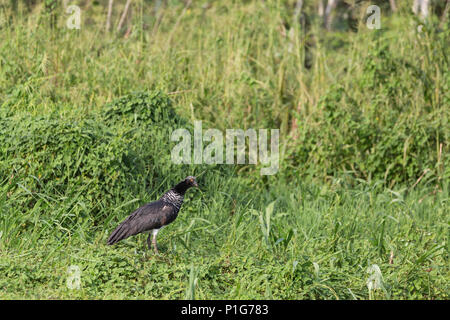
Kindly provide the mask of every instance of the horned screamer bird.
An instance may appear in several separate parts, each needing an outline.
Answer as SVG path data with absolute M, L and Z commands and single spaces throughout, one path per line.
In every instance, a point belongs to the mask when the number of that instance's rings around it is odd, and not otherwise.
M 158 253 L 156 238 L 158 233 L 161 228 L 167 225 L 175 220 L 183 202 L 185 192 L 191 187 L 198 187 L 196 178 L 192 176 L 188 176 L 174 187 L 164 194 L 159 200 L 143 205 L 132 213 L 115 229 L 107 240 L 107 244 L 111 245 L 119 241 L 140 233 L 150 233 L 147 240 L 147 244 L 151 251 L 151 243 L 156 254 Z

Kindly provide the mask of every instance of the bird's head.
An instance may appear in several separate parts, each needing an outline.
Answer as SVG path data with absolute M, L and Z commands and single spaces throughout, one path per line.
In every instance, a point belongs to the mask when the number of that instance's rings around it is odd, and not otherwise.
M 185 178 L 184 182 L 190 187 L 198 187 L 198 184 L 195 177 L 191 176 L 189 176 Z
M 179 194 L 184 195 L 187 190 L 192 187 L 198 187 L 198 185 L 195 177 L 191 176 L 188 176 L 174 187 L 173 190 Z

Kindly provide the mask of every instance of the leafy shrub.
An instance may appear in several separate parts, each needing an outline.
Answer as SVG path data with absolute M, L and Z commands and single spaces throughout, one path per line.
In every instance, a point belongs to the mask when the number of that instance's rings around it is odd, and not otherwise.
M 374 179 L 384 181 L 389 187 L 397 183 L 412 185 L 425 171 L 429 172 L 425 180 L 437 182 L 445 180 L 449 175 L 448 142 L 450 131 L 447 123 L 449 114 L 447 89 L 449 84 L 450 74 L 445 53 L 446 44 L 444 38 L 448 31 L 438 33 L 432 28 L 425 28 L 422 34 L 418 35 L 411 47 L 428 53 L 426 60 L 414 52 L 408 55 L 397 52 L 388 31 L 372 32 L 367 33 L 364 38 L 368 44 L 368 51 L 358 50 L 351 68 L 334 86 L 329 87 L 310 114 L 298 120 L 297 138 L 287 150 L 288 166 L 294 169 L 295 174 L 312 174 L 319 177 L 340 176 L 344 173 L 367 180 Z M 433 39 L 429 44 L 423 39 Z
M 103 217 L 99 213 L 102 207 L 110 207 L 128 198 L 134 198 L 137 194 L 144 195 L 156 185 L 160 186 L 163 181 L 167 179 L 171 182 L 178 180 L 184 174 L 181 167 L 170 166 L 169 133 L 183 120 L 178 117 L 172 107 L 168 97 L 159 92 L 129 94 L 105 106 L 101 113 L 82 120 L 60 118 L 55 115 L 31 117 L 27 115 L 12 116 L 4 118 L 0 121 L 0 177 L 8 177 L 10 188 L 10 194 L 15 194 L 19 202 L 26 207 L 33 206 L 36 201 L 36 195 L 43 195 L 50 199 L 60 199 L 75 196 L 87 206 L 97 222 Z
M 178 116 L 174 110 L 170 99 L 160 91 L 154 91 L 150 92 L 139 92 L 126 95 L 106 105 L 102 110 L 104 121 L 109 123 L 110 122 L 125 124 L 129 125 L 134 122 L 137 123 L 143 123 L 147 125 L 161 124 L 165 127 L 172 127 L 176 125 L 184 124 L 184 121 Z
M 50 192 L 54 194 L 66 194 L 76 186 L 91 186 L 82 191 L 86 199 L 93 199 L 100 191 L 103 197 L 109 197 L 117 181 L 126 180 L 133 171 L 127 160 L 128 149 L 106 126 L 91 119 L 87 120 L 75 121 L 71 119 L 61 119 L 51 116 L 47 117 L 8 119 L 10 129 L 2 136 L 1 169 L 4 176 L 12 176 L 31 192 Z
M 351 171 L 355 176 L 367 179 L 378 179 L 390 184 L 397 182 L 401 183 L 414 181 L 427 169 L 431 170 L 435 169 L 439 161 L 449 161 L 440 157 L 436 147 L 437 141 L 442 141 L 445 149 L 445 138 L 448 133 L 439 120 L 439 111 L 416 115 L 398 110 L 390 110 L 382 112 L 364 112 L 358 104 L 342 86 L 334 86 L 318 103 L 320 113 L 315 114 L 315 125 L 300 127 L 304 131 L 297 145 L 291 153 L 292 165 L 321 176 L 337 176 L 345 171 Z

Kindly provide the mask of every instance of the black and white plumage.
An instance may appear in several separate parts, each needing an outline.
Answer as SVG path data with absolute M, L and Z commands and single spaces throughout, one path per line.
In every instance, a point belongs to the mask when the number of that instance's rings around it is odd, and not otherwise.
M 198 187 L 195 177 L 189 176 L 164 194 L 159 200 L 143 205 L 132 213 L 115 229 L 107 240 L 107 244 L 110 245 L 134 235 L 141 233 L 151 232 L 147 240 L 148 247 L 151 249 L 151 242 L 156 253 L 158 253 L 156 238 L 158 231 L 163 227 L 174 221 L 176 218 L 183 202 L 185 192 L 191 187 Z

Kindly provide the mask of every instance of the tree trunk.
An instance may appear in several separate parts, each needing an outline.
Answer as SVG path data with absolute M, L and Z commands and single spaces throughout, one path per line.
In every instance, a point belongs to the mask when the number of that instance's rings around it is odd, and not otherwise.
M 324 24 L 326 29 L 329 30 L 331 29 L 332 19 L 332 13 L 335 8 L 336 8 L 338 1 L 339 0 L 328 0 L 327 6 L 325 10 L 324 20 Z
M 324 9 L 323 0 L 319 0 L 318 9 L 318 15 L 321 17 L 325 16 L 324 15 Z
M 425 19 L 428 17 L 429 13 L 429 0 L 421 0 L 421 17 Z
M 414 0 L 413 6 L 412 9 L 415 15 L 419 14 L 419 10 L 420 12 L 420 16 L 424 19 L 426 19 L 428 17 L 429 13 L 429 0 Z
M 106 24 L 106 31 L 109 32 L 111 27 L 111 19 L 113 4 L 114 0 L 109 0 L 108 7 L 107 19 Z
M 131 0 L 127 0 L 124 10 L 121 17 L 117 28 L 117 32 L 119 32 L 122 28 L 124 22 L 128 12 L 129 7 L 131 3 Z
M 303 0 L 297 0 L 294 14 L 296 18 L 297 17 L 300 15 L 300 14 L 302 10 L 303 4 Z
M 397 11 L 397 8 L 395 0 L 389 0 L 391 8 L 392 11 L 395 12 Z
M 448 12 L 449 14 L 450 6 L 450 0 L 447 0 L 445 8 L 441 17 L 440 28 L 442 28 L 447 18 Z

